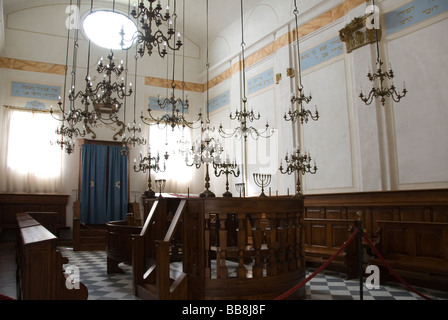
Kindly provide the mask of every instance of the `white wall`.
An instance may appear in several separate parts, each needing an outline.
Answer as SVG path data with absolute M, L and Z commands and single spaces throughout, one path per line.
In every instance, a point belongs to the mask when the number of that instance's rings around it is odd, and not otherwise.
M 375 70 L 376 50 L 375 45 L 367 45 L 347 54 L 344 48 L 344 54 L 323 62 L 303 71 L 303 82 L 305 93 L 312 93 L 313 99 L 309 108 L 313 111 L 316 104 L 321 118 L 316 122 L 312 121 L 293 130 L 290 123 L 283 121 L 282 116 L 287 109 L 291 91 L 297 86 L 297 78 L 288 79 L 285 68 L 292 67 L 297 71 L 297 52 L 294 44 L 281 47 L 271 57 L 262 59 L 246 70 L 248 78 L 271 67 L 283 75 L 280 83 L 249 97 L 250 103 L 264 115 L 275 121 L 275 127 L 279 132 L 279 138 L 275 142 L 281 155 L 287 149 L 291 150 L 297 143 L 291 133 L 298 135 L 300 145 L 310 151 L 319 169 L 315 175 L 306 174 L 303 178 L 305 194 L 431 188 L 447 188 L 448 157 L 446 120 L 448 113 L 444 103 L 447 93 L 442 87 L 447 77 L 445 70 L 447 43 L 446 39 L 447 13 L 442 12 L 393 34 L 384 33 L 380 46 L 383 61 L 392 63 L 395 74 L 395 84 L 401 91 L 404 80 L 409 94 L 398 103 L 390 100 L 385 108 L 377 103 L 367 106 L 359 99 L 359 93 L 369 91 L 372 85 L 367 78 L 368 69 Z M 259 5 L 245 15 L 245 28 L 246 56 L 257 53 L 295 26 L 291 0 L 273 4 L 263 0 Z M 213 68 L 221 73 L 226 64 L 241 53 L 241 38 L 240 21 L 237 21 L 218 36 L 211 47 L 214 63 Z M 355 17 L 362 16 L 369 4 L 367 3 L 353 9 L 344 16 L 301 38 L 300 45 L 302 53 L 338 36 L 338 32 Z M 313 19 L 316 12 L 323 13 L 340 5 L 344 1 L 315 1 L 310 5 L 311 11 L 301 7 L 300 26 Z M 415 4 L 410 1 L 383 1 L 379 3 L 382 14 L 381 24 L 385 26 L 384 15 L 403 6 L 405 10 Z M 287 176 L 275 176 L 271 185 L 276 190 L 284 194 L 287 188 L 294 188 L 294 178 Z M 240 87 L 239 78 L 233 75 L 229 82 L 220 85 L 220 92 L 230 89 L 234 100 L 238 101 Z M 258 194 L 259 188 L 255 187 L 249 171 L 249 188 L 252 195 Z M 263 166 L 255 166 L 252 171 L 261 171 Z M 215 119 L 222 123 L 226 119 Z

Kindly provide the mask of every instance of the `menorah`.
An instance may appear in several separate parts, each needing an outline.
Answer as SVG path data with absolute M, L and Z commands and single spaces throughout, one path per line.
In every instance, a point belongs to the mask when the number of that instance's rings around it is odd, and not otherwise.
M 261 193 L 259 197 L 267 197 L 264 193 L 264 187 L 265 187 L 270 184 L 271 180 L 271 175 L 269 174 L 263 174 L 255 173 L 253 174 L 254 180 L 255 182 L 258 187 L 261 187 Z
M 157 173 L 160 172 L 164 172 L 166 169 L 165 162 L 163 165 L 163 169 L 161 169 L 160 164 L 160 157 L 158 153 L 156 157 L 151 157 L 151 152 L 149 149 L 147 157 L 143 157 L 141 153 L 138 165 L 137 167 L 137 161 L 138 160 L 134 159 L 134 172 L 149 172 L 148 176 L 148 189 L 144 192 L 144 196 L 150 198 L 155 198 L 155 191 L 152 190 L 151 185 L 151 170 Z M 166 152 L 164 156 L 165 161 L 170 157 Z
M 312 159 L 309 153 L 307 154 L 305 153 L 302 155 L 299 147 L 296 152 L 289 155 L 287 152 L 285 158 L 286 163 L 286 167 L 284 170 L 281 162 L 279 169 L 282 174 L 286 174 L 290 175 L 294 172 L 301 173 L 303 174 L 308 173 L 315 174 L 317 171 L 317 167 L 314 160 L 314 167 L 311 166 L 311 161 Z M 303 197 L 301 192 L 300 173 L 297 177 L 296 190 L 296 197 Z
M 245 195 L 245 183 L 236 183 L 235 185 L 235 189 L 236 189 L 240 196 Z
M 162 198 L 162 192 L 164 189 L 166 185 L 166 180 L 164 179 L 159 179 L 155 180 L 156 185 L 158 190 L 159 190 L 159 198 Z
M 229 182 L 228 177 L 230 173 L 236 177 L 240 176 L 240 171 L 239 167 L 236 163 L 235 160 L 232 164 L 227 158 L 226 162 L 217 164 L 213 163 L 213 166 L 215 170 L 215 176 L 220 178 L 221 174 L 225 174 L 226 178 L 226 191 L 227 192 L 223 193 L 223 197 L 232 197 L 232 193 L 229 190 Z

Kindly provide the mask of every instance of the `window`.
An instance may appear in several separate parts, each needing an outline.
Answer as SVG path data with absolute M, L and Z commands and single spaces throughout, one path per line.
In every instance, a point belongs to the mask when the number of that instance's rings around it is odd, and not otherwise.
M 162 130 L 156 127 L 152 127 L 150 130 L 149 139 L 148 139 L 151 150 L 151 156 L 154 157 L 159 153 L 161 160 L 160 167 L 163 169 L 165 158 L 163 157 L 167 151 L 169 157 L 165 164 L 166 168 L 165 172 L 156 173 L 152 171 L 153 177 L 156 179 L 167 179 L 165 192 L 178 193 L 187 193 L 188 189 L 190 186 L 192 178 L 192 168 L 187 166 L 185 162 L 185 155 L 181 149 L 181 141 L 187 141 L 187 148 L 191 147 L 191 132 L 189 128 L 181 128 L 175 127 L 174 130 L 167 128 Z M 153 189 L 157 191 L 154 184 L 153 185 Z
M 131 19 L 125 15 L 117 12 L 102 10 L 89 13 L 85 18 L 83 22 L 83 29 L 88 38 L 101 47 L 115 50 L 120 49 L 129 49 L 135 41 L 135 34 L 137 31 L 137 27 Z M 121 33 L 124 32 L 123 39 Z
M 6 163 L 6 168 L 2 167 L 7 172 L 3 172 L 2 176 L 6 176 L 6 190 L 13 192 L 58 192 L 61 186 L 62 156 L 62 152 L 60 147 L 51 143 L 57 139 L 55 131 L 58 124 L 49 113 L 38 111 L 20 110 L 5 108 L 3 127 L 2 144 L 4 144 L 3 149 L 6 151 L 3 159 Z

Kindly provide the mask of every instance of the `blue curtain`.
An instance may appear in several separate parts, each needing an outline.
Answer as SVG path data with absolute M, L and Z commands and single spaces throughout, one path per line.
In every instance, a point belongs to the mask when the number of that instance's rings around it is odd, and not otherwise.
M 80 206 L 81 216 L 81 223 L 92 224 L 101 224 L 105 223 L 107 219 L 106 200 L 107 170 L 107 146 L 83 144 L 82 149 L 82 166 L 81 189 L 81 202 Z
M 122 146 L 109 146 L 109 170 L 108 174 L 109 180 L 107 198 L 107 217 L 108 221 L 123 220 L 126 218 L 128 202 L 128 155 L 122 155 Z

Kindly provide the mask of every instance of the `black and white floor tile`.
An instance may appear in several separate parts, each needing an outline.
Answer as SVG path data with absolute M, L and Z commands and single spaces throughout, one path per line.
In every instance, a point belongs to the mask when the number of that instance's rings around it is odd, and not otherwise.
M 69 259 L 69 264 L 77 266 L 80 272 L 80 281 L 86 285 L 89 291 L 89 300 L 139 300 L 139 298 L 134 296 L 132 290 L 132 267 L 121 263 L 120 266 L 125 272 L 124 274 L 107 274 L 106 267 L 106 253 L 103 251 L 74 251 L 70 248 L 59 248 L 64 256 Z M 335 272 L 324 270 L 306 283 L 306 300 L 360 300 L 360 289 L 358 280 L 345 280 L 343 275 Z M 400 283 L 389 283 L 386 285 L 381 285 L 379 289 L 367 289 L 364 283 L 362 294 L 364 300 L 426 300 Z M 434 290 L 430 289 L 413 287 L 415 290 L 425 296 L 435 300 L 448 300 L 448 292 Z M 307 276 L 313 273 L 316 269 L 307 269 Z

